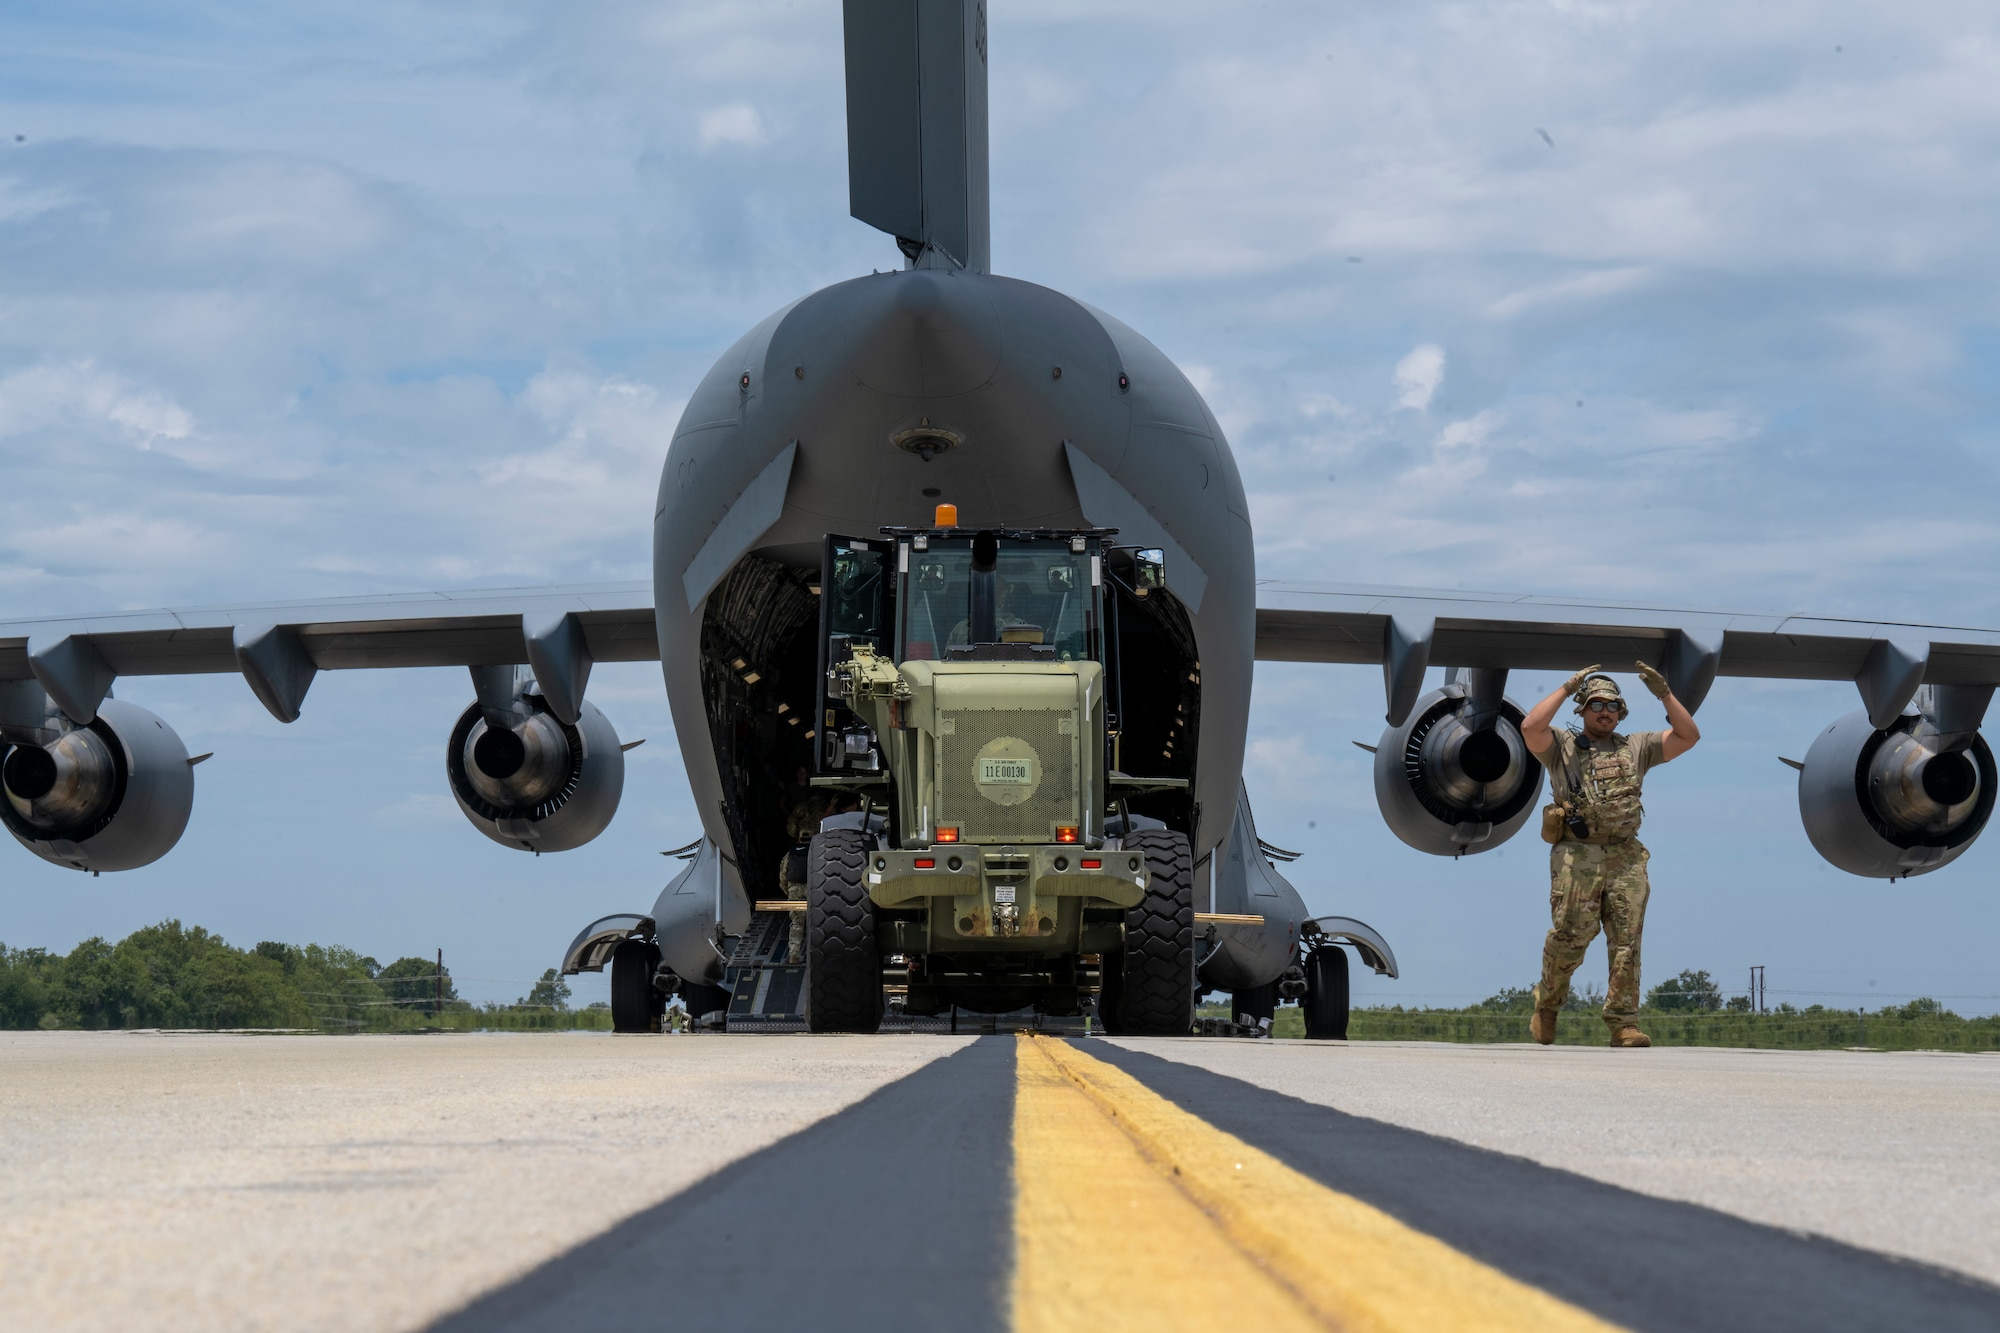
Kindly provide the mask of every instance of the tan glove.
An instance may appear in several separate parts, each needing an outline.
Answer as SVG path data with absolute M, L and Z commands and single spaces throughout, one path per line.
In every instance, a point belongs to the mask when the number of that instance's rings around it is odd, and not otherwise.
M 1652 667 L 1642 662 L 1635 664 L 1637 672 L 1647 689 L 1657 698 L 1664 701 L 1671 692 L 1669 684 L 1661 673 Z
M 1594 664 L 1577 671 L 1569 678 L 1564 687 L 1564 693 L 1573 697 L 1583 686 L 1588 677 L 1601 672 L 1601 665 Z

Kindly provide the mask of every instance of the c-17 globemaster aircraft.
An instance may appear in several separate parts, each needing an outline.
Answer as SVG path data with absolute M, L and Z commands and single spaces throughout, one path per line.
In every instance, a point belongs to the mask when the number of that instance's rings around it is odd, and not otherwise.
M 2000 632 L 1259 579 L 1245 495 L 1224 433 L 1188 379 L 1145 338 L 1110 315 L 989 267 L 984 0 L 846 0 L 845 26 L 851 213 L 895 238 L 904 266 L 832 285 L 774 313 L 723 354 L 692 395 L 667 454 L 656 505 L 652 583 L 393 596 L 0 624 L 0 817 L 21 844 L 52 862 L 94 872 L 140 867 L 171 850 L 191 815 L 194 759 L 161 719 L 111 692 L 116 678 L 235 670 L 280 721 L 294 720 L 319 669 L 470 667 L 475 699 L 447 734 L 447 780 L 469 822 L 501 844 L 537 853 L 581 846 L 607 827 L 622 791 L 623 749 L 612 724 L 584 697 L 593 662 L 659 660 L 703 831 L 653 907 L 592 922 L 568 949 L 564 971 L 612 969 L 613 1018 L 620 1030 L 653 1030 L 674 993 L 708 1026 L 863 1030 L 961 1012 L 1093 1015 L 1114 1032 L 1188 1033 L 1199 993 L 1229 991 L 1239 1025 L 1266 1026 L 1279 996 L 1303 999 L 1309 1036 L 1345 1035 L 1348 948 L 1379 973 L 1396 975 L 1390 945 L 1360 921 L 1312 916 L 1257 834 L 1241 776 L 1254 660 L 1380 665 L 1389 727 L 1374 750 L 1377 802 L 1395 835 L 1422 852 L 1457 857 L 1500 847 L 1539 804 L 1540 769 L 1524 748 L 1507 672 L 1637 660 L 1656 665 L 1691 710 L 1720 675 L 1854 680 L 1863 706 L 1827 727 L 1797 765 L 1800 814 L 1819 854 L 1849 873 L 1890 879 L 1939 869 L 1967 849 L 1992 815 L 1997 774 L 1979 726 L 2000 674 Z M 802 830 L 780 794 L 802 768 L 828 813 Z

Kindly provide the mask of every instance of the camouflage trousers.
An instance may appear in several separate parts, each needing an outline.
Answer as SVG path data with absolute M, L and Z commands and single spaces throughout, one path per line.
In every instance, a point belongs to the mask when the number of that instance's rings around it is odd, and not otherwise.
M 801 964 L 804 960 L 806 913 L 802 911 L 795 911 L 790 914 L 787 959 L 788 964 Z M 807 885 L 788 883 L 783 885 L 785 897 L 795 901 L 803 901 L 807 895 Z
M 801 911 L 790 912 L 787 954 L 787 963 L 798 964 L 804 962 L 805 930 L 805 913 Z M 806 898 L 806 884 L 791 882 L 789 875 L 789 857 L 779 859 L 779 889 L 781 897 L 800 902 Z
M 1536 1007 L 1559 1008 L 1568 997 L 1571 976 L 1601 928 L 1606 936 L 1610 975 L 1602 1017 L 1613 1032 L 1636 1023 L 1640 997 L 1641 939 L 1649 892 L 1648 851 L 1636 838 L 1604 846 L 1566 841 L 1551 847 L 1551 928 L 1545 940 L 1541 978 L 1536 990 Z

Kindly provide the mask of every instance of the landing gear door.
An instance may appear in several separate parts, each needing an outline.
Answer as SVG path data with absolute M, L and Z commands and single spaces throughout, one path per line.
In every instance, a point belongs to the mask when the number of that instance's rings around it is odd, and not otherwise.
M 816 719 L 815 772 L 821 775 L 879 771 L 882 762 L 881 747 L 866 724 L 841 701 L 827 693 L 829 668 L 851 656 L 853 645 L 866 643 L 885 657 L 893 653 L 895 542 L 830 535 L 824 541 L 821 580 L 819 655 L 820 716 Z

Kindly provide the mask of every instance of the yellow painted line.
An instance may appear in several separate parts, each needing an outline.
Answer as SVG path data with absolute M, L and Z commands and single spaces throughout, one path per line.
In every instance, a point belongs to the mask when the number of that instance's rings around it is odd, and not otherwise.
M 1531 1330 L 1535 1333 L 1600 1333 L 1617 1327 L 1484 1264 L 1352 1197 L 1328 1188 L 1162 1098 L 1125 1073 L 1063 1042 L 1024 1034 L 1017 1047 L 1015 1327 L 1023 1333 L 1072 1333 L 1079 1328 L 1176 1328 L 1198 1323 L 1269 1329 L 1334 1328 L 1360 1333 L 1395 1330 Z
M 1190 1326 L 1243 1328 L 1272 1333 L 1327 1327 L 1305 1300 L 1271 1277 L 1259 1261 L 1224 1239 L 1202 1207 L 1153 1166 L 1141 1149 L 1057 1063 L 1054 1043 L 1024 1037 L 1018 1045 L 1014 1140 L 1016 1261 L 1012 1294 L 1014 1327 L 1022 1333 L 1087 1333 L 1092 1330 L 1167 1330 Z

